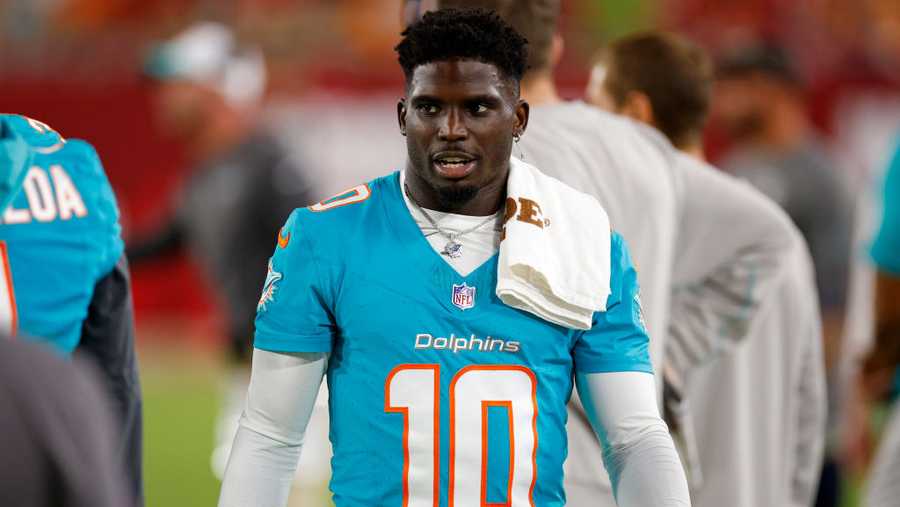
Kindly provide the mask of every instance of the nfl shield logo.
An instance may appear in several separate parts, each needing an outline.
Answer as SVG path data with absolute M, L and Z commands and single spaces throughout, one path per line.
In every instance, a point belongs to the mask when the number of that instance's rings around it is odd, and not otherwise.
M 476 287 L 470 287 L 463 283 L 462 285 L 454 284 L 452 288 L 452 303 L 462 310 L 465 310 L 474 307 Z

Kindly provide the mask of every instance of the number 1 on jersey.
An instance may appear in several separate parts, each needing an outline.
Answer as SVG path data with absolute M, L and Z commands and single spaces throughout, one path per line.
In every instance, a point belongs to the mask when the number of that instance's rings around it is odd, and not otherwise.
M 400 365 L 391 372 L 386 379 L 385 411 L 404 414 L 403 447 L 404 454 L 403 479 L 403 507 L 438 507 L 439 473 L 439 382 L 440 374 L 438 365 L 410 365 Z
M 0 241 L 0 263 L 2 263 L 2 269 L 0 269 L 0 329 L 8 333 L 10 337 L 15 336 L 17 329 L 17 309 L 12 277 L 9 260 L 7 245 L 5 241 Z
M 510 506 L 533 505 L 533 491 L 536 477 L 537 421 L 536 380 L 533 372 L 526 367 L 510 365 L 483 366 L 475 365 L 461 369 L 454 377 L 449 388 L 450 409 L 449 426 L 449 506 Z M 438 365 L 399 365 L 389 374 L 386 381 L 385 411 L 404 414 L 404 428 L 403 507 L 437 507 L 439 486 L 440 370 Z M 506 480 L 506 500 L 502 503 L 487 503 L 488 461 L 488 410 L 491 406 L 505 408 L 509 423 L 509 468 Z

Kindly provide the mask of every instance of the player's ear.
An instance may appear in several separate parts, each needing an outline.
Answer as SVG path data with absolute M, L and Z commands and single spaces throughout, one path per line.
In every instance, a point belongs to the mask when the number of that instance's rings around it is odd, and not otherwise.
M 565 43 L 561 34 L 558 31 L 553 37 L 550 50 L 549 61 L 551 68 L 555 68 L 562 58 L 565 48 Z
M 397 109 L 398 123 L 400 130 L 401 135 L 405 136 L 407 135 L 406 126 L 406 114 L 407 110 L 405 98 L 399 98 L 397 105 Z
M 645 93 L 638 91 L 630 91 L 627 95 L 623 104 L 619 112 L 624 115 L 643 123 L 651 125 L 655 125 L 653 108 L 650 99 Z
M 519 136 L 523 135 L 528 125 L 530 110 L 530 105 L 525 100 L 519 99 L 516 108 L 516 120 L 514 128 L 514 133 Z

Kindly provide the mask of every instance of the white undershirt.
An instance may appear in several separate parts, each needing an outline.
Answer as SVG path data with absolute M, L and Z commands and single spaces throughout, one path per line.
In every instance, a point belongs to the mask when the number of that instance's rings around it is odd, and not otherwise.
M 466 276 L 472 272 L 493 256 L 499 250 L 500 238 L 500 232 L 502 225 L 502 211 L 495 214 L 492 222 L 485 224 L 473 231 L 456 238 L 456 242 L 462 245 L 460 252 L 462 256 L 455 258 L 441 254 L 448 242 L 447 238 L 434 227 L 424 214 L 426 211 L 443 231 L 450 234 L 454 234 L 483 224 L 488 216 L 475 216 L 447 213 L 428 209 L 423 212 L 421 208 L 411 201 L 405 191 L 405 171 L 401 171 L 399 180 L 405 203 L 413 218 L 432 247 L 450 266 L 462 276 Z

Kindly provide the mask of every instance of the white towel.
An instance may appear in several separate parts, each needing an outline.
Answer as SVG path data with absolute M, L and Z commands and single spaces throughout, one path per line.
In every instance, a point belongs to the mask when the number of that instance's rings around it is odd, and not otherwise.
M 594 311 L 606 311 L 606 302 L 610 292 L 610 229 L 608 216 L 598 201 L 593 197 L 578 191 L 542 173 L 537 168 L 513 157 L 507 187 L 507 197 L 503 238 L 499 250 L 497 295 L 505 304 L 531 313 L 545 320 L 568 328 L 586 330 L 591 328 Z

